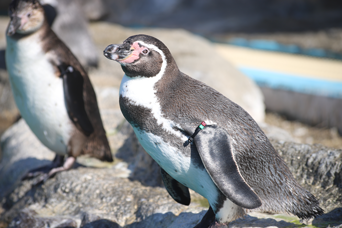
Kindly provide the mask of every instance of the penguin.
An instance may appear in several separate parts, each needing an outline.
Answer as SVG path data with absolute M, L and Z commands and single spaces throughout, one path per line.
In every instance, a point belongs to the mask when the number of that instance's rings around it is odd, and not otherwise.
M 67 46 L 61 41 L 51 29 L 48 24 L 42 7 L 38 0 L 13 0 L 9 7 L 10 20 L 6 32 L 6 64 L 9 75 L 10 82 L 15 101 L 21 115 L 40 142 L 57 154 L 51 165 L 29 171 L 23 178 L 36 177 L 36 184 L 46 180 L 56 173 L 70 169 L 79 155 L 86 154 L 104 161 L 112 162 L 113 159 L 101 118 L 94 89 L 86 72 Z
M 208 200 L 210 207 L 201 221 L 194 227 L 219 227 L 243 216 L 249 211 L 276 212 L 285 212 L 294 214 L 303 219 L 315 217 L 323 213 L 316 198 L 296 182 L 285 162 L 278 154 L 258 125 L 245 110 L 207 85 L 190 77 L 179 70 L 175 61 L 167 47 L 159 40 L 151 36 L 141 34 L 129 37 L 120 45 L 111 44 L 104 49 L 104 56 L 119 63 L 124 73 L 120 88 L 120 107 L 123 115 L 132 126 L 139 141 L 145 150 L 160 165 L 162 178 L 167 191 L 176 202 L 187 205 L 191 202 L 189 188 L 200 194 Z

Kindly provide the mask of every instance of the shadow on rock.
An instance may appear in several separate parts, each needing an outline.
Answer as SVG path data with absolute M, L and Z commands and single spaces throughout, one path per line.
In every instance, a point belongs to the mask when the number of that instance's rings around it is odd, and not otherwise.
M 303 225 L 301 224 L 296 224 L 284 221 L 283 220 L 279 221 L 276 220 L 271 218 L 259 218 L 247 215 L 245 217 L 238 219 L 230 223 L 228 227 L 230 228 L 247 227 L 303 227 Z
M 103 219 L 99 219 L 101 220 L 98 220 L 88 223 L 81 227 L 84 228 L 120 228 L 120 226 L 116 223 L 109 220 Z
M 342 207 L 341 207 L 333 210 L 328 213 L 318 217 L 313 220 L 312 225 L 319 227 L 337 226 L 342 224 Z
M 193 227 L 200 222 L 202 218 L 206 212 L 204 209 L 201 213 L 183 212 L 177 216 L 170 212 L 165 214 L 157 213 L 147 217 L 142 221 L 133 223 L 125 227 L 130 228 L 157 227 L 160 228 L 186 228 Z M 282 220 L 280 221 L 270 218 L 259 218 L 248 215 L 244 217 L 236 220 L 225 226 L 222 226 L 222 228 L 255 227 L 303 227 L 303 224 L 296 224 L 288 222 Z
M 128 168 L 131 172 L 129 179 L 133 181 L 136 180 L 140 182 L 145 186 L 151 186 L 153 187 L 158 186 L 162 186 L 162 182 L 159 165 L 153 160 L 151 156 L 147 154 L 138 141 L 132 128 L 126 120 L 123 125 L 118 129 L 121 133 L 128 136 L 124 142 L 123 146 L 118 150 L 115 157 L 124 161 L 129 164 Z
M 164 214 L 160 213 L 156 213 L 143 219 L 143 221 L 133 223 L 127 226 L 127 228 L 139 228 L 148 227 L 169 228 L 186 228 L 193 227 L 198 223 L 199 223 L 202 218 L 206 212 L 207 211 L 202 211 L 201 213 L 183 212 L 181 213 L 177 216 L 174 214 L 170 212 Z
M 25 173 L 31 169 L 49 164 L 51 161 L 43 159 L 43 160 L 38 159 L 36 158 L 30 157 L 20 160 L 16 161 L 12 164 L 8 164 L 10 165 L 10 167 L 6 167 L 8 166 L 2 162 L 2 166 L 0 169 L 0 199 L 1 199 L 11 193 L 17 186 L 19 184 L 22 182 L 21 179 L 25 174 Z
M 9 224 L 8 228 L 28 228 L 49 227 L 54 227 L 73 228 L 77 228 L 77 222 L 74 220 L 69 218 L 63 217 L 51 218 L 53 217 L 40 218 L 38 219 L 34 216 L 38 213 L 32 210 L 26 209 L 19 213 L 19 215 Z

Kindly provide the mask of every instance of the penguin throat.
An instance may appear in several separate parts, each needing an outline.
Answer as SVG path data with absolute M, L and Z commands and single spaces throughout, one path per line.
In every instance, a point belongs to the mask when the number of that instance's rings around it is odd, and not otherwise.
M 124 71 L 125 75 L 131 78 L 149 78 L 157 76 L 159 74 L 160 70 L 158 71 L 150 71 L 146 70 L 142 72 L 139 68 L 139 71 L 136 66 L 128 65 L 121 65 L 122 70 Z

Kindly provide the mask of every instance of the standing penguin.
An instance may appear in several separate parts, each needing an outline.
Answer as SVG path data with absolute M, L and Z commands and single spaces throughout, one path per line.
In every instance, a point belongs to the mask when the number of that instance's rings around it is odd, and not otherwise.
M 43 144 L 57 154 L 51 165 L 34 170 L 28 173 L 25 177 L 33 177 L 39 175 L 37 182 L 45 180 L 55 173 L 71 168 L 77 156 L 81 154 L 88 154 L 101 160 L 111 162 L 113 159 L 100 115 L 94 90 L 87 74 L 78 61 L 68 48 L 55 34 L 50 28 L 45 18 L 44 11 L 38 0 L 13 0 L 9 7 L 10 21 L 6 33 L 7 44 L 6 53 L 6 64 L 15 101 L 22 116 L 32 131 Z M 64 163 L 64 155 L 68 156 Z
M 170 195 L 178 202 L 185 205 L 190 203 L 189 187 L 209 200 L 210 207 L 203 219 L 196 227 L 213 227 L 228 223 L 242 216 L 252 209 L 269 212 L 286 212 L 294 214 L 301 218 L 308 218 L 317 216 L 324 213 L 314 196 L 303 188 L 296 182 L 288 168 L 257 124 L 246 111 L 213 89 L 181 72 L 167 47 L 160 41 L 153 37 L 145 35 L 136 35 L 128 38 L 120 45 L 109 45 L 104 51 L 104 55 L 109 59 L 119 62 L 125 74 L 122 80 L 120 88 L 120 105 L 122 113 L 132 126 L 139 141 L 144 148 L 161 167 L 162 178 L 165 186 Z

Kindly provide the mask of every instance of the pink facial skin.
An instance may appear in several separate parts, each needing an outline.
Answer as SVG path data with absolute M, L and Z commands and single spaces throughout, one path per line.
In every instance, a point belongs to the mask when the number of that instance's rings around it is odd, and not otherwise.
M 134 50 L 131 55 L 130 55 L 122 60 L 119 60 L 120 63 L 131 63 L 140 58 L 139 57 L 139 56 L 141 52 L 146 48 L 142 46 L 140 47 L 138 43 L 139 42 L 134 42 L 132 46 L 130 47 L 134 49 Z

